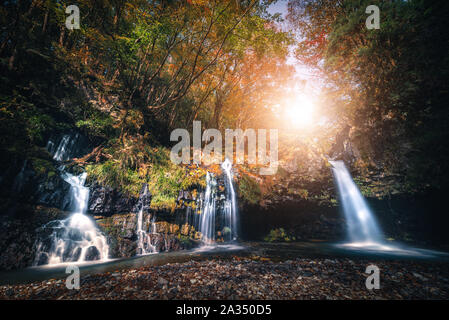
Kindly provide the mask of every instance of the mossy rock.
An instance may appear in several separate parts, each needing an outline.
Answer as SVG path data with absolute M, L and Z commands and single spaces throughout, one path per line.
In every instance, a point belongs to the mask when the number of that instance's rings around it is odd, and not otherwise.
M 271 242 L 288 242 L 295 241 L 296 237 L 293 235 L 286 232 L 284 228 L 279 228 L 275 229 L 272 229 L 268 235 L 264 238 L 264 241 Z

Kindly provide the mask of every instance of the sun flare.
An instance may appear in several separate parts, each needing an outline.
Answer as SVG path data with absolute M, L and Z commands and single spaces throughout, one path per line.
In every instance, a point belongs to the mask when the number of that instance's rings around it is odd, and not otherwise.
M 297 95 L 296 97 L 290 100 L 287 104 L 285 111 L 285 115 L 288 121 L 296 128 L 310 126 L 313 122 L 314 118 L 315 108 L 314 104 L 311 99 L 304 95 Z

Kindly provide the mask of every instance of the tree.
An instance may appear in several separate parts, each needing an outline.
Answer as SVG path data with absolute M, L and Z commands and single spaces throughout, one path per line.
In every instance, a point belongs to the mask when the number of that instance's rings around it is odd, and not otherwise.
M 349 121 L 353 127 L 354 140 L 358 145 L 366 162 L 376 165 L 386 173 L 401 173 L 405 175 L 407 184 L 414 190 L 421 189 L 429 185 L 444 187 L 447 183 L 447 159 L 449 155 L 446 125 L 448 114 L 445 102 L 448 90 L 448 61 L 446 55 L 448 43 L 444 17 L 448 12 L 448 5 L 442 2 L 424 1 L 389 1 L 377 2 L 381 13 L 381 30 L 368 30 L 365 26 L 365 9 L 372 1 L 339 1 L 333 8 L 325 1 L 291 1 L 289 19 L 292 24 L 304 30 L 297 52 L 298 58 L 323 72 L 328 80 L 328 95 L 338 97 L 335 113 L 343 123 Z

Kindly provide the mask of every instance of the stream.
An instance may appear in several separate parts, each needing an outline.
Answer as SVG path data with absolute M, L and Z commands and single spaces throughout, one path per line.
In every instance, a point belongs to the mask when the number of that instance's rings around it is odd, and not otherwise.
M 258 242 L 245 242 L 236 244 L 213 245 L 200 247 L 196 249 L 160 253 L 121 259 L 112 259 L 106 262 L 92 262 L 70 263 L 79 266 L 81 276 L 104 273 L 112 273 L 120 270 L 135 269 L 147 266 L 159 266 L 168 264 L 181 263 L 189 261 L 202 261 L 212 259 L 228 260 L 234 257 L 266 261 L 282 261 L 306 258 L 324 258 L 328 259 L 343 258 L 356 259 L 389 260 L 436 261 L 449 262 L 449 255 L 438 251 L 418 248 L 388 251 L 353 247 L 328 242 L 312 241 L 310 242 L 276 243 Z M 0 272 L 0 285 L 11 284 L 20 284 L 67 277 L 66 271 L 67 263 L 52 265 L 36 266 L 18 270 Z

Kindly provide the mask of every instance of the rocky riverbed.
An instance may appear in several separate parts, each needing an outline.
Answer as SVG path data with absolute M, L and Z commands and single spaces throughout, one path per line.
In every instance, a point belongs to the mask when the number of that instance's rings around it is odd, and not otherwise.
M 299 259 L 277 262 L 261 257 L 242 257 L 234 256 L 229 259 L 211 259 L 137 268 L 99 274 L 81 276 L 80 290 L 66 288 L 65 279 L 54 279 L 27 284 L 0 286 L 0 299 L 163 299 L 449 299 L 449 264 L 441 262 L 385 261 L 353 260 L 347 258 L 329 259 Z M 367 276 L 366 267 L 372 263 L 380 268 L 380 290 L 367 290 L 365 284 Z

